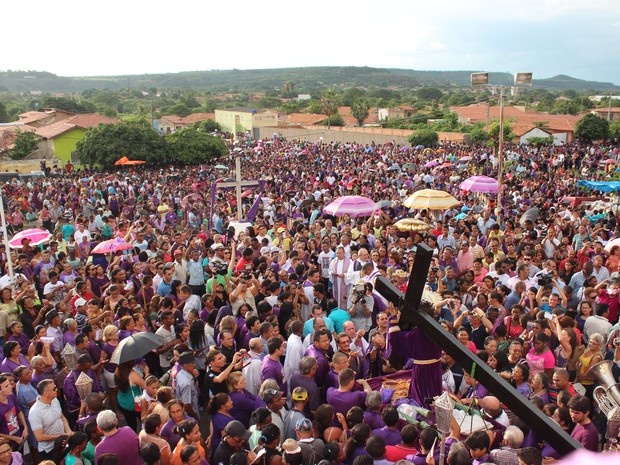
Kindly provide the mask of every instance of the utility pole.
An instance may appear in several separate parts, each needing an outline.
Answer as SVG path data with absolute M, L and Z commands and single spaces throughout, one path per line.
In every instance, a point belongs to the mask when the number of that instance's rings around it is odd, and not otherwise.
M 496 211 L 497 217 L 497 222 L 501 224 L 501 218 L 503 213 L 502 204 L 503 171 L 503 156 L 504 134 L 504 86 L 500 86 L 500 114 L 499 127 L 498 160 L 498 191 Z
M 608 106 L 607 121 L 609 122 L 611 119 L 611 109 L 612 95 L 612 91 L 610 91 L 609 96 L 609 102 Z

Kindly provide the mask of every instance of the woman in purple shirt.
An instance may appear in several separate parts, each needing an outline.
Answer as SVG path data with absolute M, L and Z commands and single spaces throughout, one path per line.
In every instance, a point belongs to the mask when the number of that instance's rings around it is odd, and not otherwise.
M 25 357 L 28 353 L 28 350 L 30 343 L 28 336 L 23 332 L 23 326 L 21 322 L 16 321 L 11 324 L 9 329 L 12 334 L 8 337 L 8 341 L 13 341 L 17 342 L 20 346 L 20 351 Z
M 21 365 L 29 366 L 29 363 L 27 359 L 21 352 L 20 346 L 17 342 L 13 341 L 8 341 L 5 345 L 3 349 L 4 360 L 0 364 L 0 372 L 5 373 L 12 374 L 15 369 Z
M 235 419 L 230 413 L 233 407 L 233 403 L 230 397 L 224 393 L 219 393 L 209 401 L 208 412 L 212 417 L 211 431 L 212 435 L 211 450 L 214 452 L 222 441 L 224 431 L 229 422 Z
M 107 388 L 116 388 L 116 383 L 114 379 L 114 372 L 118 365 L 114 363 L 109 362 L 112 354 L 118 345 L 119 340 L 118 329 L 115 325 L 107 325 L 103 332 L 103 339 L 105 343 L 102 348 L 101 359 L 107 362 L 103 365 L 103 376 L 107 386 Z M 114 399 L 117 397 L 115 393 L 110 397 Z
M 176 400 L 171 400 L 167 406 L 170 418 L 161 429 L 160 436 L 170 444 L 171 450 L 174 450 L 181 438 L 181 436 L 176 431 L 176 426 L 180 424 L 183 421 L 191 418 L 185 412 L 182 403 Z
M 231 416 L 240 421 L 247 428 L 249 428 L 250 417 L 255 410 L 260 407 L 265 407 L 265 403 L 259 397 L 254 395 L 247 391 L 247 381 L 242 373 L 238 372 L 234 372 L 229 375 L 227 382 L 229 386 L 230 394 L 230 398 L 233 404 L 233 408 L 229 412 Z

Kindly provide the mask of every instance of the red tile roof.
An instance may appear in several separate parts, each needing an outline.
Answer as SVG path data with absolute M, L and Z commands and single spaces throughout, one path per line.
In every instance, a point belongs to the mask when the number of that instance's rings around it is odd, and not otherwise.
M 207 119 L 215 120 L 215 113 L 193 113 L 182 119 L 192 124 L 196 122 L 209 120 Z
M 315 125 L 320 123 L 327 118 L 325 115 L 317 114 L 295 113 L 291 113 L 285 120 L 290 124 L 296 124 L 305 125 L 303 124 Z
M 77 128 L 88 129 L 103 124 L 117 124 L 120 120 L 92 113 L 89 114 L 79 114 L 61 121 L 41 127 L 36 130 L 36 134 L 44 138 L 49 139 L 56 137 L 72 129 Z
M 541 122 L 545 122 L 547 128 L 555 132 L 572 132 L 576 123 L 580 118 L 579 116 L 569 115 L 551 115 L 546 113 L 533 111 L 524 111 L 522 108 L 507 106 L 504 109 L 504 116 L 505 120 L 512 120 L 519 125 L 529 125 L 534 126 L 534 123 Z M 458 114 L 461 118 L 466 119 L 469 123 L 484 122 L 499 118 L 499 106 L 488 107 L 487 105 L 474 105 L 461 107 L 457 106 L 449 108 Z
M 78 127 L 85 129 L 88 129 L 92 127 L 96 127 L 102 124 L 118 124 L 119 120 L 118 119 L 92 113 L 86 114 L 79 114 L 62 121 L 68 124 L 73 124 Z

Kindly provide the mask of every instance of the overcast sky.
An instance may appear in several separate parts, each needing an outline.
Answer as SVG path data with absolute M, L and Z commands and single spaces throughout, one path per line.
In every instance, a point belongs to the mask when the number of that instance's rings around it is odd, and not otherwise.
M 109 0 L 102 2 L 32 0 L 28 2 L 7 1 L 2 4 L 2 51 L 0 55 L 0 69 L 49 71 L 62 76 L 85 76 L 153 73 L 235 68 L 242 69 L 343 65 L 433 70 L 459 70 L 533 72 L 536 79 L 565 74 L 578 78 L 620 83 L 617 46 L 620 35 L 620 8 L 617 0 L 522 0 L 518 1 L 466 0 L 316 0 L 312 1 L 254 0 L 219 1 L 215 0 Z

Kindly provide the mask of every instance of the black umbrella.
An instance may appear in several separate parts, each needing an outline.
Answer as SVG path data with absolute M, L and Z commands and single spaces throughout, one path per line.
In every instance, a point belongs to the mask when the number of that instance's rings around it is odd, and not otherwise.
M 123 339 L 118 345 L 114 351 L 110 359 L 110 363 L 120 364 L 129 361 L 140 359 L 149 352 L 162 346 L 164 342 L 163 338 L 156 334 L 144 332 L 140 332 Z

